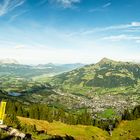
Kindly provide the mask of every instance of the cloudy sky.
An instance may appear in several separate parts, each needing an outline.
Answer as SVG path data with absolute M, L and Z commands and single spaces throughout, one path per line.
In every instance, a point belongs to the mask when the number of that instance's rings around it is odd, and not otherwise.
M 22 63 L 34 64 L 51 62 L 56 63 L 74 63 L 78 62 L 83 63 L 94 63 L 104 57 L 107 57 L 112 59 L 128 61 L 140 61 L 140 0 L 0 0 L 0 59 L 7 58 L 12 58 L 17 60 Z

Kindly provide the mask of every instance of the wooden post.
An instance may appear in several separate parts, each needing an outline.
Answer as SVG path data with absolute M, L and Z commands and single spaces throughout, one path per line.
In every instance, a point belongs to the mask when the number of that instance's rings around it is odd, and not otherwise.
M 0 105 L 0 124 L 3 124 L 4 115 L 5 115 L 6 102 L 2 101 Z

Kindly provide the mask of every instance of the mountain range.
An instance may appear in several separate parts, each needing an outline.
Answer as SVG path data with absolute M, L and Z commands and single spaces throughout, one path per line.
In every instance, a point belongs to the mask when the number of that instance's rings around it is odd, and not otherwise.
M 70 88 L 75 87 L 75 86 L 80 88 L 87 87 L 94 87 L 107 88 L 111 88 L 127 86 L 133 86 L 137 84 L 139 82 L 140 78 L 140 64 L 138 64 L 130 62 L 122 62 L 111 60 L 107 58 L 104 58 L 95 64 L 87 65 L 83 67 L 73 70 L 69 72 L 63 73 L 59 75 L 52 77 L 52 79 L 50 80 L 52 84 L 56 86 L 60 86 L 64 88 Z
M 129 62 L 123 62 L 111 60 L 107 58 L 104 58 L 97 63 L 89 65 L 75 64 L 55 65 L 50 63 L 45 65 L 41 65 L 33 66 L 17 64 L 0 64 L 0 85 L 2 90 L 0 93 L 1 98 L 10 98 L 18 100 L 24 103 L 34 103 L 47 104 L 59 108 L 61 107 L 73 111 L 81 110 L 84 108 L 88 108 L 92 113 L 97 112 L 103 112 L 107 110 L 107 112 L 111 112 L 111 114 L 115 114 L 114 112 L 122 113 L 125 108 L 134 108 L 135 106 L 140 104 L 140 64 Z M 50 77 L 46 77 L 54 73 L 58 75 Z M 42 76 L 42 79 L 33 78 L 37 76 Z M 17 97 L 13 96 L 18 93 Z
M 2 59 L 4 60 L 0 60 L 0 75 L 11 75 L 18 76 L 22 77 L 31 78 L 35 76 L 40 76 L 46 74 L 44 75 L 50 76 L 58 74 L 72 70 L 80 67 L 84 66 L 84 64 L 77 63 L 73 64 L 54 64 L 50 63 L 46 64 L 33 65 L 29 65 L 19 64 L 16 60 L 10 59 Z
M 7 59 L 0 59 L 0 64 L 19 64 L 19 62 L 17 60 L 13 59 L 5 58 Z

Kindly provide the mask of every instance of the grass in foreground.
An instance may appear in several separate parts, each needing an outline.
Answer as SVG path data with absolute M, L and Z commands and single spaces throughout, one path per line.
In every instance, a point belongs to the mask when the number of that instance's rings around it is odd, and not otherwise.
M 54 121 L 53 123 L 50 123 L 46 121 L 40 120 L 30 119 L 28 118 L 18 117 L 22 124 L 35 125 L 36 125 L 38 131 L 39 130 L 43 130 L 47 131 L 47 134 L 50 135 L 56 135 L 63 136 L 68 135 L 73 137 L 77 140 L 136 140 L 136 138 L 140 138 L 140 119 L 135 120 L 131 121 L 123 121 L 119 124 L 117 128 L 115 128 L 112 134 L 112 136 L 109 136 L 108 132 L 104 131 L 101 129 L 93 126 L 75 125 L 69 125 L 59 122 Z M 35 138 L 39 140 L 40 138 L 40 140 L 44 138 L 42 135 L 42 137 L 35 135 L 34 136 Z
M 117 128 L 114 129 L 113 134 L 111 140 L 136 140 L 136 138 L 139 138 L 140 140 L 140 119 L 136 119 L 138 120 L 126 121 L 122 121 Z
M 30 119 L 28 118 L 18 117 L 22 124 L 34 125 L 35 124 L 37 128 L 37 130 L 46 130 L 47 132 L 47 134 L 54 135 L 64 136 L 67 135 L 74 137 L 77 140 L 94 140 L 92 139 L 100 140 L 104 140 L 109 139 L 109 136 L 107 132 L 103 130 L 93 126 L 74 125 L 69 125 L 59 122 L 54 121 L 53 123 L 50 123 L 46 121 L 40 120 Z M 38 140 L 40 138 L 36 136 L 35 136 Z

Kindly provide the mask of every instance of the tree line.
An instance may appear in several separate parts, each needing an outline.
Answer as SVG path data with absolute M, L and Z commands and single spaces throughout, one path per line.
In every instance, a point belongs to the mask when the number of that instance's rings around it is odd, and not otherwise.
M 23 105 L 22 103 L 15 101 L 8 101 L 7 104 L 6 110 L 6 114 L 13 114 L 13 115 L 25 117 L 30 118 L 41 120 L 47 120 L 49 122 L 53 122 L 53 120 L 58 121 L 60 121 L 64 123 L 76 125 L 76 124 L 91 125 L 92 125 L 92 120 L 93 120 L 90 113 L 89 113 L 86 108 L 82 113 L 74 114 L 70 112 L 63 110 L 65 109 L 60 108 L 50 107 L 45 104 L 41 104 Z
M 6 110 L 6 114 L 7 114 L 15 116 L 19 116 L 36 119 L 41 120 L 46 120 L 49 122 L 53 122 L 53 120 L 58 121 L 72 125 L 82 124 L 83 125 L 91 125 L 96 126 L 108 131 L 110 130 L 110 128 L 112 129 L 118 126 L 119 123 L 123 120 L 131 120 L 135 119 L 140 118 L 140 105 L 135 107 L 133 110 L 125 110 L 123 114 L 118 118 L 110 119 L 103 119 L 93 118 L 93 116 L 86 109 L 81 113 L 73 113 L 65 110 L 61 108 L 50 107 L 45 104 L 39 104 L 25 105 L 19 102 L 15 101 L 8 101 Z

